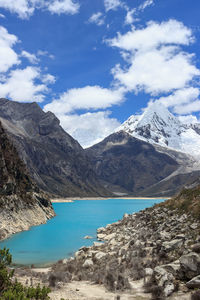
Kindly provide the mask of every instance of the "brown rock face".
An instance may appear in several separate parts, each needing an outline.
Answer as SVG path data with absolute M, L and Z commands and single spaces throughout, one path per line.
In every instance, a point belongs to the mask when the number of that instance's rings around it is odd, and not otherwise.
M 21 159 L 19 157 L 15 148 L 7 136 L 0 122 L 0 239 L 5 238 L 11 234 L 19 231 L 27 229 L 31 226 L 40 224 L 46 222 L 50 218 L 54 216 L 53 208 L 49 199 L 46 194 L 45 194 L 38 189 L 32 181 L 27 173 L 25 166 Z

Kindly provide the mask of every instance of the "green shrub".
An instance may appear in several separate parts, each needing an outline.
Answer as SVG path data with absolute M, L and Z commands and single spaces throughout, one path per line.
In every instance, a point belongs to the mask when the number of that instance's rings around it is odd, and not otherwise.
M 40 285 L 39 284 L 36 288 L 32 287 L 25 287 L 20 283 L 16 280 L 15 281 L 13 280 L 14 270 L 9 271 L 8 267 L 11 263 L 12 261 L 12 257 L 8 249 L 4 248 L 5 249 L 0 249 L 0 300 L 45 300 L 50 299 L 48 295 L 50 293 L 50 289 L 47 287 L 40 287 Z

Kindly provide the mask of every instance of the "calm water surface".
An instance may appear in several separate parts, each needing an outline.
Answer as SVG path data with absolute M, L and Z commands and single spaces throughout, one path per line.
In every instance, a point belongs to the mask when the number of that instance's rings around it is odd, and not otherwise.
M 42 265 L 57 261 L 57 260 L 72 256 L 74 252 L 84 245 L 86 246 L 91 245 L 96 239 L 96 228 L 107 225 L 108 224 L 117 221 L 122 218 L 124 213 L 133 213 L 153 205 L 162 201 L 157 199 L 145 200 L 115 199 L 111 199 L 107 200 L 94 200 L 76 201 L 72 203 L 57 203 L 53 204 L 56 213 L 56 217 L 48 221 L 47 224 L 33 227 L 28 231 L 22 232 L 14 235 L 10 238 L 0 243 L 1 248 L 5 246 L 10 249 L 10 251 L 13 256 L 13 262 L 17 264 L 29 264 Z M 83 238 L 87 235 L 93 236 L 93 240 L 86 240 Z

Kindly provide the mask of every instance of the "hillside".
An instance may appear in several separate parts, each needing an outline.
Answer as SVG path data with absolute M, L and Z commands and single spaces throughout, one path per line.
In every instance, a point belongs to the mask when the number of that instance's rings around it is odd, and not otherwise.
M 168 155 L 157 151 L 153 145 L 135 138 L 123 131 L 121 131 L 111 135 L 98 144 L 86 149 L 86 151 L 91 160 L 94 167 L 95 171 L 99 177 L 110 190 L 119 194 L 124 193 L 135 195 L 162 195 L 163 190 L 160 188 L 155 189 L 148 194 L 146 190 L 164 179 L 174 172 L 180 167 L 177 161 Z M 174 189 L 170 190 L 170 185 L 167 188 L 167 195 L 174 193 Z
M 4 99 L 0 99 L 0 119 L 2 123 L 26 165 L 30 175 L 40 188 L 52 194 L 62 196 L 107 196 L 109 194 L 99 182 L 97 177 L 93 170 L 89 160 L 84 151 L 77 141 L 76 141 L 61 128 L 59 121 L 51 111 L 46 113 L 35 103 L 20 103 Z
M 54 212 L 50 201 L 47 196 L 37 188 L 28 175 L 24 164 L 18 155 L 17 151 L 8 138 L 0 122 L 0 239 L 6 238 L 11 234 L 20 231 L 25 230 L 34 225 L 38 225 L 45 222 L 54 216 Z

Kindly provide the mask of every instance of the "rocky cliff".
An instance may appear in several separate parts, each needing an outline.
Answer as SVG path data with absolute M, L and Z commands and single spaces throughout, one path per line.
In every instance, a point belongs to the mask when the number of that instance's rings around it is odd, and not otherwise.
M 19 157 L 15 148 L 9 139 L 1 123 L 0 124 L 0 239 L 3 239 L 9 236 L 10 234 L 25 230 L 34 225 L 38 225 L 45 222 L 54 216 L 54 212 L 50 201 L 46 194 L 42 192 L 37 188 L 28 175 L 24 164 Z
M 24 160 L 30 175 L 42 190 L 61 196 L 107 196 L 109 194 L 99 182 L 97 177 L 91 166 L 90 162 L 81 146 L 69 135 L 65 132 L 59 124 L 60 123 L 53 113 L 49 112 L 45 113 L 36 103 L 20 103 L 4 99 L 0 99 L 0 119 L 7 132 L 18 150 L 20 157 Z

